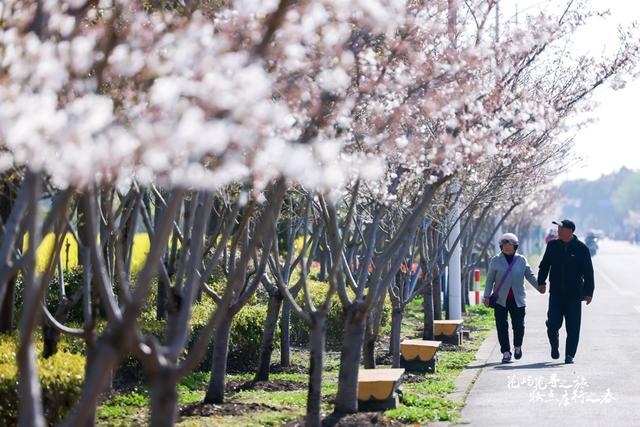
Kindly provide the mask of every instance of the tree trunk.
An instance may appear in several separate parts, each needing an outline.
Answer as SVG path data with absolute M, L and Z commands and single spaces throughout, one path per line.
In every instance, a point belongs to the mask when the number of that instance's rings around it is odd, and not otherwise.
M 41 230 L 38 226 L 39 211 L 40 185 L 39 177 L 30 172 L 27 175 L 25 183 L 27 190 L 30 211 L 25 221 L 29 235 L 29 248 L 24 255 L 25 264 L 24 269 L 24 305 L 19 322 L 19 345 L 16 357 L 18 369 L 18 427 L 42 427 L 46 425 L 44 415 L 42 397 L 42 389 L 38 372 L 34 339 L 35 331 L 37 327 L 40 310 L 39 305 L 46 295 L 44 287 L 40 286 L 40 277 L 37 271 L 36 262 L 36 249 L 41 241 Z
M 283 298 L 279 291 L 275 291 L 270 296 L 268 301 L 267 312 L 264 325 L 264 329 L 261 343 L 258 367 L 256 372 L 255 381 L 266 381 L 269 379 L 271 359 L 274 347 L 275 335 L 279 314 L 283 302 Z
M 14 328 L 13 318 L 14 312 L 15 282 L 15 276 L 8 280 L 4 299 L 0 300 L 0 333 L 10 333 Z M 2 224 L 6 224 L 10 216 L 12 208 L 14 204 L 15 194 L 8 184 L 11 178 L 7 175 L 3 175 L 0 185 L 0 217 L 2 220 Z M 19 238 L 17 242 L 22 242 Z M 19 248 L 23 247 L 20 243 Z
M 151 410 L 150 421 L 150 425 L 154 427 L 172 427 L 175 423 L 178 413 L 177 407 L 178 401 L 178 397 L 175 374 L 172 372 L 157 372 L 150 379 L 150 404 Z
M 214 349 L 210 379 L 204 401 L 206 403 L 218 404 L 223 403 L 224 397 L 225 380 L 227 365 L 228 348 L 230 335 L 232 318 L 226 315 L 220 322 L 214 336 Z
M 85 334 L 86 351 L 85 370 L 85 378 L 88 378 L 91 372 L 91 368 L 97 358 L 95 336 L 91 334 L 87 337 Z M 88 415 L 86 425 L 88 427 L 95 425 L 96 411 L 96 405 L 94 405 L 90 414 Z M 108 389 L 110 386 L 105 384 L 105 388 Z M 110 383 L 111 381 L 109 379 L 104 383 Z
M 167 313 L 167 295 L 170 283 L 167 283 L 163 274 L 159 274 L 158 277 L 156 303 L 156 319 L 161 320 L 166 319 Z M 161 198 L 157 195 L 156 199 L 154 217 L 154 224 L 157 224 L 160 220 L 163 211 Z M 168 270 L 168 255 L 165 253 L 163 260 L 164 267 Z M 159 271 L 163 268 L 161 264 Z
M 442 291 L 441 278 L 440 273 L 438 268 L 434 274 L 433 283 L 433 300 L 434 320 L 442 320 Z
M 319 281 L 326 281 L 327 279 L 327 265 L 326 258 L 329 258 L 328 257 L 325 250 L 321 250 L 320 255 L 320 270 L 318 278 Z
M 170 285 L 165 279 L 164 275 L 160 274 L 158 278 L 157 290 L 156 311 L 156 319 L 161 320 L 166 319 L 167 315 L 167 291 Z
M 375 350 L 375 344 L 376 338 L 371 336 L 367 333 L 365 333 L 365 338 L 363 346 L 363 364 L 366 369 L 376 369 Z
M 365 334 L 363 346 L 363 364 L 366 369 L 376 369 L 375 350 L 375 345 L 377 338 L 375 320 L 376 322 L 375 316 L 371 312 L 367 317 L 365 328 Z M 378 307 L 381 309 L 383 307 Z
M 60 337 L 60 331 L 46 322 L 43 322 L 42 328 L 43 334 L 43 357 L 47 358 L 55 354 L 58 350 L 58 345 Z
M 77 208 L 76 213 L 77 231 L 80 242 L 78 244 L 88 249 L 92 243 L 91 240 L 91 232 L 86 218 L 89 214 L 89 204 L 88 195 L 83 195 L 80 199 Z M 85 266 L 86 260 L 79 256 L 78 262 L 83 268 L 83 274 L 87 274 Z
M 466 315 L 466 307 L 470 302 L 469 297 L 469 293 L 471 289 L 470 282 L 471 284 L 471 276 L 468 272 L 464 277 L 465 277 L 464 284 L 464 291 L 462 297 L 462 313 Z
M 356 318 L 357 313 L 356 308 L 351 306 L 346 317 L 344 334 L 341 355 L 338 388 L 335 405 L 336 412 L 341 413 L 355 413 L 358 409 L 357 393 L 358 383 L 358 374 L 360 366 L 360 358 L 363 345 L 365 330 L 365 318 L 360 319 Z
M 400 351 L 401 331 L 403 315 L 403 307 L 394 307 L 392 311 L 392 320 L 390 342 L 390 347 L 392 358 L 392 368 L 400 368 Z
M 387 295 L 387 291 L 378 299 L 378 303 L 373 307 L 371 309 L 367 318 L 365 329 L 365 337 L 363 349 L 364 364 L 367 369 L 375 369 L 376 365 L 375 354 L 375 345 L 378 339 L 380 330 L 380 326 L 382 319 L 382 314 L 384 310 L 384 305 Z
M 30 339 L 28 342 L 22 342 L 18 350 L 17 356 L 17 360 L 19 368 L 19 375 L 18 386 L 22 391 L 18 393 L 21 398 L 19 401 L 19 413 L 18 426 L 23 427 L 45 427 L 46 424 L 43 415 L 41 388 L 36 365 L 36 358 L 35 347 Z
M 423 340 L 434 340 L 434 285 L 435 279 L 434 282 L 428 282 L 425 286 L 423 292 L 423 311 L 424 315 L 423 328 Z
M 14 314 L 15 292 L 15 277 L 10 279 L 7 283 L 7 287 L 4 299 L 0 305 L 0 333 L 10 333 L 14 328 L 13 318 Z
M 291 365 L 290 335 L 290 326 L 291 308 L 289 304 L 285 301 L 282 309 L 281 328 L 280 334 L 281 348 L 281 367 L 290 367 Z
M 59 424 L 62 427 L 95 426 L 95 414 L 98 397 L 104 390 L 110 374 L 121 359 L 120 351 L 115 348 L 111 343 L 107 344 L 105 340 L 101 345 L 96 346 L 95 351 L 87 355 L 86 372 L 82 394 L 75 404 L 71 413 L 63 422 Z M 108 341 L 122 342 L 121 333 L 118 338 L 108 337 Z
M 321 411 L 321 399 L 323 367 L 323 357 L 325 348 L 326 330 L 326 319 L 317 314 L 311 316 L 312 322 L 310 330 L 310 339 L 309 343 L 310 353 L 310 358 L 309 381 L 307 401 L 307 409 L 305 425 L 312 427 L 320 427 L 322 418 Z

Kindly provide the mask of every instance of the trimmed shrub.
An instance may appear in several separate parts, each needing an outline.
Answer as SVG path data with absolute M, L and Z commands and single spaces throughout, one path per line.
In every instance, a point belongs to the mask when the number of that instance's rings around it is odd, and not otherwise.
M 266 314 L 266 307 L 262 305 L 255 305 L 247 304 L 234 318 L 231 329 L 229 345 L 228 366 L 229 370 L 245 370 L 253 366 L 257 363 L 261 341 L 264 321 Z M 195 304 L 193 308 L 187 347 L 187 352 L 194 345 L 199 333 L 206 324 L 215 307 L 214 303 L 204 300 L 203 302 Z M 141 380 L 143 376 L 143 366 L 134 356 L 129 355 L 124 358 L 119 367 L 116 377 L 128 382 Z M 143 333 L 154 335 L 160 339 L 164 337 L 166 321 L 155 319 L 155 311 L 146 311 L 138 322 Z M 204 357 L 197 370 L 202 371 L 209 371 L 211 366 L 214 343 L 210 342 Z
M 338 295 L 334 294 L 327 320 L 326 341 L 328 346 L 333 347 L 339 347 L 342 342 L 345 316 Z M 296 315 L 292 313 L 291 320 L 291 341 L 300 345 L 307 345 L 309 338 L 309 330 L 307 325 Z M 327 282 L 322 282 L 314 280 L 308 279 L 310 295 L 314 305 L 318 306 L 324 302 L 329 285 Z M 391 304 L 387 298 L 384 305 L 381 323 L 381 334 L 390 327 L 388 324 L 390 319 L 391 311 Z M 305 306 L 303 291 L 300 291 L 296 299 L 301 306 Z M 350 297 L 354 297 L 353 291 L 348 290 Z
M 69 412 L 71 408 L 80 396 L 84 378 L 85 358 L 80 355 L 63 352 L 59 352 L 47 359 L 38 358 L 38 365 L 43 395 L 43 405 L 47 422 L 53 424 L 62 420 Z M 12 336 L 0 335 L 0 403 L 0 425 L 13 425 L 17 424 L 18 408 L 18 375 L 15 357 L 17 349 L 17 339 Z M 39 354 L 42 349 L 38 349 Z
M 266 313 L 266 306 L 246 304 L 235 316 L 232 323 L 229 343 L 228 370 L 245 370 L 252 367 L 257 363 Z M 212 304 L 202 304 L 195 305 L 192 318 L 192 329 L 188 349 L 194 344 L 200 330 L 204 327 L 214 308 Z M 213 349 L 213 343 L 210 343 L 198 370 L 206 371 L 211 368 Z
M 237 359 L 243 365 L 248 362 L 251 365 L 255 364 L 258 358 L 266 313 L 266 306 L 247 305 L 236 315 L 232 324 L 230 343 L 230 354 Z

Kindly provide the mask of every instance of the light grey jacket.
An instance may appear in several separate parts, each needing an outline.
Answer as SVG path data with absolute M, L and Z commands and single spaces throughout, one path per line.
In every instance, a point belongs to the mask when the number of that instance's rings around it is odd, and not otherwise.
M 514 263 L 513 267 L 499 291 L 497 303 L 506 307 L 507 297 L 509 293 L 509 289 L 513 289 L 515 300 L 517 307 L 522 307 L 526 306 L 526 294 L 524 286 L 524 278 L 535 288 L 538 289 L 537 279 L 533 273 L 527 259 L 523 256 L 516 253 L 514 257 Z M 498 286 L 508 268 L 508 263 L 503 253 L 499 253 L 491 259 L 488 270 L 484 293 L 484 298 L 489 298 L 492 293 Z

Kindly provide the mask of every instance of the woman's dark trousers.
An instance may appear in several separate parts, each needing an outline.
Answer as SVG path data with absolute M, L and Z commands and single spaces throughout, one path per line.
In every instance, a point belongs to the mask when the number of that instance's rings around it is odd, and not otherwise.
M 494 309 L 496 327 L 502 353 L 511 351 L 508 327 L 508 314 L 511 318 L 512 327 L 514 336 L 513 338 L 515 347 L 519 347 L 522 345 L 524 334 L 524 329 L 525 307 L 517 307 L 515 300 L 507 300 L 506 304 L 506 308 L 497 303 Z

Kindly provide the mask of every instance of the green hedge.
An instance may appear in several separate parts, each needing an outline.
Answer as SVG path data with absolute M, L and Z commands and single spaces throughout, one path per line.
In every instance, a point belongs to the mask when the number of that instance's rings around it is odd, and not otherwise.
M 333 347 L 339 347 L 342 343 L 345 316 L 338 295 L 334 294 L 327 321 L 326 340 L 328 346 Z M 309 339 L 309 333 L 308 326 L 296 315 L 292 313 L 291 320 L 291 341 L 297 344 L 307 344 Z M 328 283 L 314 280 L 308 280 L 311 298 L 316 307 L 324 302 L 328 288 Z M 391 313 L 391 305 L 387 299 L 384 306 L 381 323 L 381 335 L 384 331 L 389 329 L 389 321 Z M 296 298 L 301 307 L 305 305 L 303 292 L 301 291 Z M 354 294 L 349 290 L 350 297 L 353 298 Z
M 230 336 L 228 359 L 228 367 L 233 370 L 238 369 L 246 370 L 247 368 L 252 367 L 257 363 L 266 313 L 266 306 L 248 304 L 239 311 L 233 319 Z M 197 337 L 199 332 L 205 325 L 213 309 L 212 305 L 198 304 L 193 311 L 191 336 L 187 348 L 191 348 Z M 203 360 L 197 370 L 208 371 L 211 367 L 213 348 L 213 343 L 210 343 Z
M 244 370 L 254 366 L 257 362 L 261 342 L 263 326 L 266 315 L 266 306 L 247 304 L 234 318 L 232 325 L 230 336 L 228 359 L 228 367 L 232 370 Z M 205 297 L 202 302 L 194 305 L 191 318 L 188 342 L 186 348 L 188 352 L 196 340 L 201 329 L 205 326 L 215 307 L 213 303 L 209 301 Z M 143 366 L 135 357 L 128 355 L 123 360 L 115 376 L 127 381 L 142 380 Z M 142 333 L 152 334 L 160 338 L 164 337 L 165 321 L 155 319 L 155 312 L 149 311 L 144 313 L 139 322 Z M 213 349 L 212 341 L 208 347 L 204 357 L 197 370 L 206 371 L 211 369 Z
M 43 405 L 45 412 L 45 416 L 49 424 L 53 424 L 63 419 L 80 396 L 84 378 L 85 358 L 81 355 L 64 352 L 60 352 L 47 359 L 39 358 L 38 363 L 43 395 Z M 0 335 L 0 425 L 15 425 L 17 421 L 18 410 L 17 369 L 15 357 L 17 349 L 17 341 L 14 336 Z M 39 355 L 42 348 L 37 348 Z
M 229 367 L 233 369 L 244 370 L 257 362 L 266 312 L 266 306 L 256 303 L 254 299 L 235 316 L 232 325 L 229 348 Z M 187 351 L 191 348 L 199 332 L 206 324 L 216 305 L 204 296 L 203 301 L 194 305 L 190 324 Z M 125 382 L 138 382 L 144 380 L 144 370 L 141 362 L 132 355 L 126 355 L 116 371 L 116 378 Z M 139 319 L 139 325 L 142 332 L 156 336 L 162 341 L 164 340 L 166 321 L 155 319 L 155 309 L 151 308 L 144 312 Z M 86 350 L 84 340 L 66 335 L 61 333 L 58 349 L 62 352 L 84 355 Z M 211 364 L 213 345 L 210 343 L 204 358 L 197 370 L 209 371 Z M 105 320 L 99 320 L 97 327 L 98 333 L 105 330 L 106 324 Z M 39 329 L 37 341 L 41 343 L 42 337 Z M 71 323 L 72 326 L 81 327 L 78 323 Z

